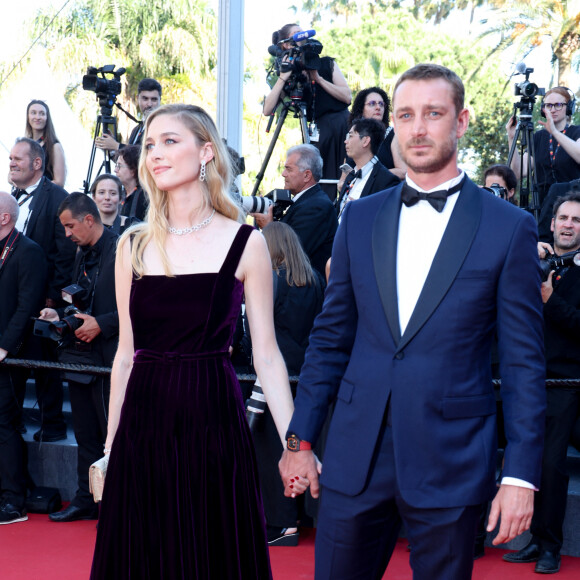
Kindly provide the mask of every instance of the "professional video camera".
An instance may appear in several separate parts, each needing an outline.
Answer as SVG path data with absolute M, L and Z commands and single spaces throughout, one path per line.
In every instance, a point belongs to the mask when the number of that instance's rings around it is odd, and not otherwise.
M 117 97 L 122 91 L 122 86 L 119 78 L 126 72 L 126 68 L 120 68 L 115 71 L 115 65 L 105 65 L 99 68 L 93 67 L 88 67 L 87 74 L 83 76 L 82 85 L 84 90 L 95 92 L 100 106 L 111 109 L 115 103 Z M 106 75 L 113 75 L 113 78 L 106 78 Z
M 260 213 L 267 214 L 271 205 L 273 205 L 273 215 L 275 220 L 280 220 L 284 214 L 285 211 L 292 203 L 290 191 L 285 189 L 274 189 L 263 197 L 255 196 L 241 196 L 241 203 L 244 210 L 248 213 Z
M 558 256 L 556 255 L 549 255 L 544 259 L 539 260 L 542 273 L 542 281 L 547 281 L 550 272 L 562 267 L 575 266 L 580 266 L 580 250 L 576 250 Z
M 55 322 L 39 319 L 35 319 L 33 333 L 37 336 L 48 338 L 58 342 L 67 341 L 84 322 L 82 319 L 76 317 L 75 314 L 81 313 L 85 313 L 85 306 L 87 293 L 87 289 L 77 284 L 72 284 L 62 289 L 62 295 L 63 299 L 72 304 L 65 309 L 63 319 Z
M 483 187 L 483 189 L 491 193 L 495 196 L 505 200 L 509 199 L 508 198 L 508 192 L 506 188 L 501 186 L 497 183 L 493 183 L 488 187 Z
M 275 57 L 274 66 L 276 73 L 278 76 L 282 73 L 290 72 L 294 75 L 298 75 L 305 70 L 320 70 L 320 56 L 323 46 L 320 42 L 311 38 L 316 35 L 315 29 L 296 33 L 290 38 L 281 40 L 276 44 L 269 47 L 268 52 Z M 285 43 L 292 44 L 291 48 L 284 50 L 281 45 Z
M 515 109 L 520 109 L 521 113 L 528 112 L 531 117 L 533 110 L 533 106 L 536 101 L 536 96 L 545 96 L 545 90 L 529 80 L 530 75 L 535 69 L 526 67 L 525 63 L 519 62 L 516 68 L 516 74 L 524 74 L 526 79 L 519 83 L 515 83 L 514 90 L 516 96 L 520 96 L 520 102 L 514 104 Z

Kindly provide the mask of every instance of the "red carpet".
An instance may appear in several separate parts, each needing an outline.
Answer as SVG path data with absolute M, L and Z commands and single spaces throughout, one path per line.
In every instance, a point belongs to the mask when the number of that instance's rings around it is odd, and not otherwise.
M 83 580 L 88 578 L 96 532 L 94 520 L 61 524 L 51 523 L 46 515 L 31 514 L 27 522 L 0 526 L 0 580 Z M 314 544 L 314 530 L 301 530 L 300 546 L 296 548 L 271 548 L 271 554 L 274 580 L 311 580 L 313 576 Z M 501 557 L 504 552 L 497 549 L 487 548 L 485 557 L 475 562 L 474 580 L 519 580 L 527 578 L 537 580 L 541 577 L 533 572 L 533 564 L 514 565 L 503 562 Z M 385 577 L 391 580 L 410 580 L 412 576 L 408 562 L 407 541 L 399 541 Z M 578 580 L 580 576 L 580 558 L 563 557 L 561 572 L 555 577 L 559 580 Z

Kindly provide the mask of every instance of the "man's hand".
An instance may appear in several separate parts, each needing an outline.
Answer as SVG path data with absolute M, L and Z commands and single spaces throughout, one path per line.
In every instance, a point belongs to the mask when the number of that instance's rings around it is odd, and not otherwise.
M 544 304 L 549 300 L 553 292 L 553 281 L 554 269 L 549 274 L 547 280 L 541 284 L 541 292 L 542 300 Z
M 274 221 L 273 214 L 273 204 L 268 209 L 268 214 L 256 213 L 250 213 L 250 216 L 255 219 L 256 226 L 262 229 Z
M 0 348 L 0 362 L 2 362 L 7 356 L 8 355 L 8 351 L 2 348 Z
M 284 486 L 284 492 L 285 496 L 294 498 L 303 493 L 310 487 L 312 497 L 317 498 L 319 495 L 319 485 L 318 476 L 321 470 L 321 465 L 314 454 L 311 450 L 305 450 L 296 452 L 292 452 L 285 450 L 279 463 L 279 468 Z
M 538 250 L 538 254 L 540 259 L 544 259 L 548 257 L 549 255 L 553 255 L 554 251 L 551 245 L 545 242 L 538 242 L 537 246 Z
M 95 139 L 95 146 L 100 149 L 104 150 L 113 151 L 117 151 L 119 148 L 119 144 L 111 135 L 107 134 L 103 134 L 103 135 Z
M 533 513 L 534 497 L 534 490 L 518 486 L 502 484 L 492 503 L 488 522 L 487 531 L 490 532 L 494 530 L 501 515 L 501 521 L 499 531 L 493 541 L 493 545 L 505 543 L 510 541 L 525 531 L 530 527 Z
M 57 312 L 52 308 L 45 308 L 40 311 L 40 315 L 39 318 L 50 322 L 55 322 L 59 320 L 59 316 Z
M 77 313 L 74 317 L 84 320 L 83 324 L 75 331 L 75 336 L 80 340 L 89 344 L 101 331 L 100 327 L 94 317 L 87 314 L 81 313 Z

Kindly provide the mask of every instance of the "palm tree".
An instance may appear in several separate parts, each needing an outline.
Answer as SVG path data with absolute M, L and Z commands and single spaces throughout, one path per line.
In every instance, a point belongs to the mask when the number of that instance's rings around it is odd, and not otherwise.
M 494 7 L 494 24 L 481 36 L 500 35 L 500 39 L 492 52 L 514 46 L 520 55 L 524 55 L 534 48 L 549 39 L 552 52 L 552 62 L 557 65 L 557 84 L 569 86 L 573 59 L 580 46 L 580 0 L 563 1 L 559 0 L 516 0 L 502 1 L 496 0 L 492 3 Z

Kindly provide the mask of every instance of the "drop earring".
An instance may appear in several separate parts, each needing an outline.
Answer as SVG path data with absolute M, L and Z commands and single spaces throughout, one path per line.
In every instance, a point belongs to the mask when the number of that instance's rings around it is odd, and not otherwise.
M 206 178 L 206 161 L 202 159 L 201 163 L 199 176 L 199 180 L 203 182 Z

